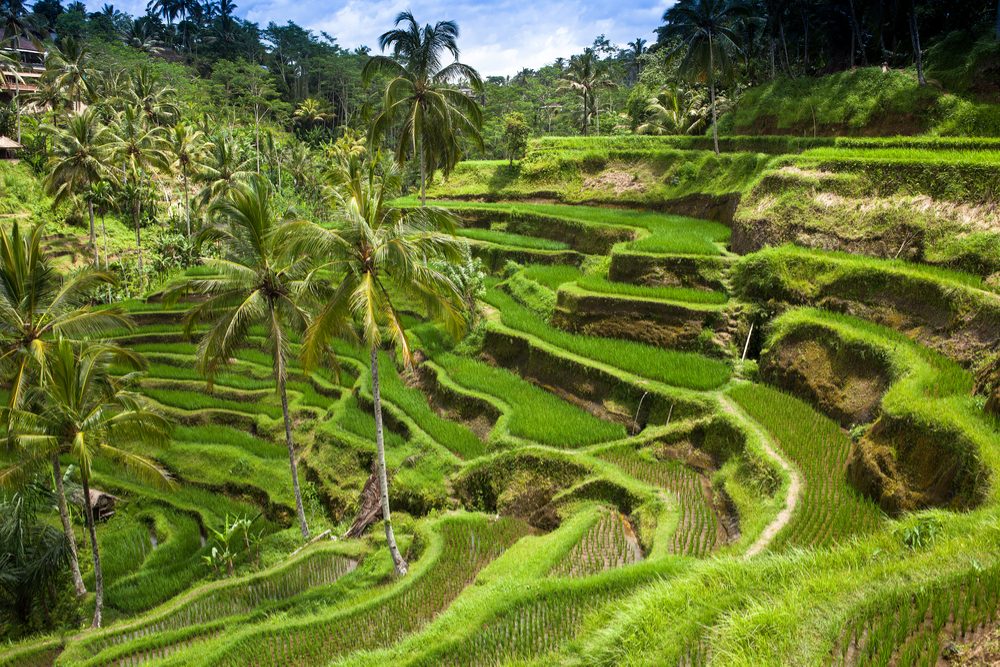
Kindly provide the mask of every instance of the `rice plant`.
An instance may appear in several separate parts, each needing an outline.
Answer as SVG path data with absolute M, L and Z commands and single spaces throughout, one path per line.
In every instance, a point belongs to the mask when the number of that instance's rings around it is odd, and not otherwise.
M 584 577 L 610 569 L 639 562 L 643 557 L 642 551 L 628 518 L 615 510 L 603 510 L 598 519 L 581 537 L 564 559 L 552 570 L 552 574 L 558 576 Z
M 883 521 L 884 515 L 877 505 L 850 486 L 846 478 L 846 467 L 851 445 L 849 437 L 833 421 L 814 410 L 807 403 L 763 385 L 740 384 L 731 388 L 728 393 L 748 414 L 771 434 L 784 453 L 802 473 L 804 486 L 800 504 L 787 527 L 779 533 L 772 545 L 772 549 L 813 546 L 817 547 L 832 546 L 852 536 L 873 532 Z
M 723 545 L 725 534 L 720 525 L 722 520 L 713 503 L 713 493 L 708 480 L 700 473 L 676 460 L 654 460 L 641 455 L 629 448 L 618 448 L 602 454 L 602 458 L 614 464 L 633 477 L 647 483 L 667 490 L 676 500 L 680 509 L 680 519 L 670 543 L 669 552 L 684 555 L 705 556 Z
M 250 663 L 261 666 L 327 662 L 337 656 L 359 650 L 384 647 L 421 628 L 448 605 L 476 576 L 478 572 L 527 531 L 524 523 L 511 519 L 486 520 L 480 518 L 444 521 L 439 526 L 442 543 L 436 560 L 424 571 L 401 581 L 399 586 L 367 604 L 325 617 L 263 629 L 249 641 L 245 639 L 229 647 L 217 664 L 233 667 Z

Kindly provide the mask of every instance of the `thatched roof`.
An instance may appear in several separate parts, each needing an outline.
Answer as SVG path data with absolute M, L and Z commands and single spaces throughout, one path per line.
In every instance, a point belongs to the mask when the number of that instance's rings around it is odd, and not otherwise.
M 22 148 L 21 144 L 5 136 L 0 136 L 0 149 L 14 150 Z

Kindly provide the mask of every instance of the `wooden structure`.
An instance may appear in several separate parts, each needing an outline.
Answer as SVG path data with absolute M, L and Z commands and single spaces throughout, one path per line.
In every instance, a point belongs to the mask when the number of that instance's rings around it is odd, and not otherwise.
M 8 161 L 13 160 L 17 160 L 22 146 L 17 142 L 5 136 L 0 136 L 0 160 Z

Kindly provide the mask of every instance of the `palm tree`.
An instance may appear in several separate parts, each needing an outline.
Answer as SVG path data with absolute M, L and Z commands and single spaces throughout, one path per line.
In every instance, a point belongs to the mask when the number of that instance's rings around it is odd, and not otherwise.
M 250 158 L 242 155 L 239 147 L 231 136 L 225 134 L 211 141 L 198 179 L 204 184 L 198 196 L 203 206 L 208 206 L 217 201 L 224 200 L 239 185 L 248 181 L 253 174 Z
M 84 94 L 88 89 L 90 76 L 92 72 L 88 65 L 89 55 L 85 43 L 72 37 L 68 37 L 62 41 L 62 47 L 55 48 L 46 60 L 46 74 L 51 76 L 54 84 L 72 103 L 74 112 L 78 113 L 82 107 Z
M 206 259 L 206 265 L 214 270 L 213 275 L 191 277 L 183 287 L 203 293 L 208 298 L 189 310 L 185 320 L 188 333 L 199 321 L 210 321 L 210 330 L 198 341 L 197 368 L 211 381 L 220 367 L 228 363 L 237 348 L 250 345 L 250 328 L 259 324 L 265 328 L 272 357 L 276 389 L 281 401 L 286 442 L 298 517 L 303 538 L 308 540 L 309 534 L 300 489 L 286 389 L 290 332 L 304 332 L 310 320 L 300 301 L 307 287 L 315 253 L 290 254 L 282 233 L 285 223 L 280 222 L 274 208 L 271 188 L 266 178 L 254 176 L 248 183 L 236 188 L 212 207 L 214 214 L 229 227 L 206 229 L 202 239 L 222 240 L 228 253 L 224 259 Z
M 588 135 L 591 113 L 597 112 L 597 104 L 596 99 L 598 90 L 612 88 L 616 85 L 608 78 L 606 69 L 592 48 L 587 48 L 582 54 L 572 57 L 568 67 L 560 81 L 559 89 L 572 91 L 581 98 L 582 106 L 582 122 L 581 129 L 584 136 Z
M 153 70 L 148 65 L 143 65 L 136 70 L 130 80 L 131 85 L 128 95 L 127 102 L 141 108 L 143 114 L 150 125 L 159 126 L 167 126 L 173 124 L 179 116 L 179 108 L 176 101 L 178 92 L 173 88 L 164 84 Z
M 107 128 L 101 125 L 93 109 L 87 109 L 84 113 L 74 116 L 63 130 L 50 126 L 46 128 L 54 137 L 49 164 L 50 171 L 45 183 L 47 189 L 57 204 L 67 198 L 82 195 L 94 184 L 101 180 L 108 154 L 107 145 Z M 90 241 L 93 250 L 95 267 L 100 266 L 94 221 L 94 205 L 88 201 Z
M 630 76 L 632 84 L 637 81 L 642 70 L 642 64 L 641 57 L 647 52 L 646 45 L 648 41 L 638 36 L 634 41 L 628 43 L 629 48 L 627 55 L 631 67 Z
M 732 52 L 738 53 L 738 37 L 731 24 L 743 10 L 728 0 L 687 0 L 669 8 L 663 17 L 667 24 L 662 33 L 667 38 L 675 37 L 680 40 L 679 48 L 685 53 L 678 69 L 683 73 L 701 82 L 708 82 L 712 115 L 712 130 L 715 153 L 719 153 L 717 118 L 716 89 L 717 71 L 725 79 L 731 75 L 733 70 Z
M 417 155 L 420 162 L 421 204 L 425 204 L 427 176 L 439 168 L 447 175 L 460 159 L 459 137 L 464 136 L 482 147 L 482 112 L 476 100 L 451 85 L 465 81 L 474 92 L 482 91 L 482 79 L 475 69 L 458 61 L 459 51 L 457 44 L 459 29 L 454 21 L 443 21 L 421 28 L 408 10 L 397 15 L 394 29 L 382 34 L 378 42 L 382 50 L 392 48 L 392 57 L 376 55 L 365 64 L 362 77 L 367 84 L 378 74 L 386 74 L 391 78 L 385 90 L 382 110 L 373 121 L 371 132 L 373 143 L 378 142 L 397 122 L 395 156 L 401 165 L 409 155 Z M 442 58 L 447 51 L 455 59 L 452 63 L 443 66 Z
M 73 343 L 61 338 L 50 348 L 38 387 L 33 388 L 35 410 L 12 410 L 9 421 L 10 433 L 20 449 L 29 455 L 40 451 L 69 453 L 80 471 L 85 521 L 91 544 L 95 581 L 95 607 L 92 627 L 99 628 L 102 622 L 104 583 L 90 491 L 94 463 L 101 459 L 120 465 L 152 482 L 169 484 L 169 475 L 153 461 L 136 451 L 142 446 L 163 445 L 168 441 L 169 425 L 163 417 L 149 409 L 141 396 L 129 390 L 130 383 L 145 365 L 144 359 L 136 353 L 102 343 Z M 119 378 L 112 371 L 123 366 L 132 371 Z
M 64 278 L 52 267 L 49 259 L 42 250 L 43 225 L 36 226 L 23 235 L 17 222 L 0 231 L 0 368 L 10 380 L 9 410 L 21 410 L 30 405 L 29 388 L 36 382 L 45 363 L 51 341 L 58 336 L 92 336 L 115 327 L 128 326 L 130 322 L 116 309 L 94 310 L 90 304 L 90 296 L 94 289 L 114 283 L 114 277 L 108 273 L 85 268 Z M 85 590 L 78 563 L 75 539 L 69 517 L 57 452 L 45 460 L 45 464 L 51 463 L 62 525 L 71 548 L 71 570 L 77 593 L 83 595 Z
M 294 112 L 294 117 L 306 127 L 311 128 L 325 123 L 330 120 L 331 116 L 327 111 L 324 103 L 315 98 L 307 98 L 301 102 Z
M 183 123 L 177 123 L 170 135 L 170 156 L 172 169 L 181 174 L 183 183 L 187 232 L 189 238 L 191 234 L 191 216 L 189 184 L 189 177 L 192 171 L 197 172 L 201 167 L 206 147 L 204 142 L 202 133 Z
M 387 541 L 398 575 L 405 575 L 408 567 L 396 544 L 391 522 L 383 433 L 378 357 L 379 347 L 387 337 L 401 353 L 406 367 L 412 367 L 412 356 L 400 310 L 400 300 L 423 304 L 429 315 L 439 318 L 456 334 L 465 327 L 462 297 L 452 282 L 429 263 L 438 257 L 456 262 L 462 255 L 462 244 L 454 237 L 455 219 L 452 214 L 433 206 L 409 210 L 390 206 L 387 202 L 398 194 L 401 182 L 398 167 L 383 162 L 377 154 L 370 162 L 355 154 L 345 158 L 332 201 L 339 219 L 337 226 L 328 230 L 311 223 L 293 223 L 292 231 L 300 237 L 300 246 L 319 256 L 331 258 L 331 268 L 343 276 L 341 283 L 316 316 L 307 331 L 303 346 L 303 359 L 307 368 L 314 368 L 321 362 L 331 337 L 343 333 L 346 316 L 353 314 L 360 325 L 362 339 L 369 349 L 376 437 L 377 468 L 382 513 Z
M 138 254 L 138 270 L 141 276 L 143 272 L 143 259 L 141 243 L 140 212 L 151 172 L 158 168 L 163 168 L 169 163 L 167 142 L 164 137 L 163 128 L 150 125 L 143 114 L 134 106 L 126 106 L 111 127 L 108 147 L 115 165 L 121 165 L 122 173 L 122 189 L 130 194 L 129 199 L 136 236 L 136 250 Z
M 688 134 L 702 124 L 704 118 L 698 117 L 692 118 L 691 108 L 683 102 L 682 95 L 676 88 L 666 86 L 661 89 L 657 95 L 649 99 L 646 110 L 646 120 L 635 129 L 638 134 L 660 135 L 683 134 Z

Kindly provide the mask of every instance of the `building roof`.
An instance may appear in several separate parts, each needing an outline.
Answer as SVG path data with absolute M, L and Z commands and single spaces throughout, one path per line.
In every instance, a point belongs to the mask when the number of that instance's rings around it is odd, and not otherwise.
M 36 46 L 31 40 L 19 35 L 16 41 L 17 42 L 15 46 L 16 50 L 21 51 L 37 53 L 41 54 L 43 51 Z M 0 29 L 0 44 L 5 40 L 5 33 L 3 29 Z
M 0 149 L 5 149 L 9 150 L 22 148 L 21 144 L 5 136 L 0 136 Z

